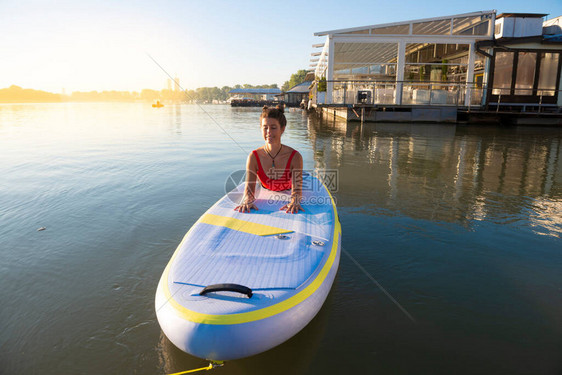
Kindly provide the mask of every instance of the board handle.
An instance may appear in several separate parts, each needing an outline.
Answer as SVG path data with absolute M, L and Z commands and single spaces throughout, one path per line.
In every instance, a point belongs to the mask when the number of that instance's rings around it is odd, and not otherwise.
M 227 283 L 221 284 L 215 284 L 206 286 L 198 295 L 204 295 L 210 292 L 227 291 L 236 292 L 247 295 L 250 299 L 252 297 L 253 293 L 251 289 L 245 286 L 237 284 Z

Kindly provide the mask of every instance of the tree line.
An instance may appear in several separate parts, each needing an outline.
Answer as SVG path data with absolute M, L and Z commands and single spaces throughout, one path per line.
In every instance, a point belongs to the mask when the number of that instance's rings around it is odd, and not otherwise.
M 213 87 L 202 87 L 190 90 L 180 91 L 166 89 L 160 90 L 144 89 L 139 92 L 135 91 L 103 91 L 73 92 L 69 95 L 57 94 L 39 90 L 26 89 L 13 85 L 10 88 L 0 89 L 0 102 L 7 103 L 38 102 L 83 102 L 106 101 L 128 102 L 135 101 L 167 101 L 211 103 L 214 101 L 224 102 L 231 96 L 229 92 L 234 89 L 249 89 L 262 88 L 269 89 L 278 88 L 277 84 L 252 85 L 250 84 L 238 84 L 233 86 Z M 281 90 L 286 91 L 297 84 L 303 82 L 306 75 L 306 70 L 300 70 L 292 75 L 290 79 L 283 84 Z
M 8 88 L 0 89 L 0 102 L 7 103 L 42 102 L 84 102 L 111 101 L 120 102 L 143 101 L 156 101 L 201 102 L 226 101 L 230 96 L 229 92 L 233 89 L 250 88 L 278 88 L 277 84 L 261 85 L 239 84 L 232 87 L 228 86 L 218 87 L 203 87 L 192 90 L 180 91 L 166 89 L 160 90 L 144 89 L 140 92 L 120 91 L 101 91 L 73 92 L 68 95 L 56 94 L 40 90 L 26 89 L 13 85 Z
M 5 103 L 17 103 L 40 102 L 59 102 L 63 101 L 61 95 L 57 94 L 50 93 L 45 91 L 29 89 L 24 89 L 18 86 L 13 85 L 8 88 L 0 89 L 0 102 Z

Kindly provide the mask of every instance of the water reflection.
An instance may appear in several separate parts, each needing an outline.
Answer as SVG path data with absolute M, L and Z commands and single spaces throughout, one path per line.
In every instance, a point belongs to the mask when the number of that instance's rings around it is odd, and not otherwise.
M 378 213 L 401 214 L 420 219 L 461 223 L 468 226 L 475 221 L 484 220 L 500 223 L 527 221 L 535 232 L 559 237 L 562 233 L 562 177 L 561 148 L 562 130 L 554 128 L 492 128 L 448 125 L 376 124 L 347 123 L 328 118 L 317 120 L 311 118 L 308 123 L 309 134 L 314 153 L 314 167 L 320 169 L 338 169 L 339 185 L 336 194 L 339 205 Z
M 179 103 L 174 103 L 172 106 L 173 115 L 170 115 L 170 118 L 171 124 L 175 130 L 175 131 L 177 135 L 181 135 L 182 133 L 182 111 L 181 104 Z
M 503 129 L 429 125 L 349 124 L 305 118 L 301 112 L 289 110 L 286 142 L 303 153 L 306 167 L 334 168 L 342 173 L 336 198 L 343 228 L 342 244 L 417 320 L 416 326 L 344 256 L 335 283 L 319 315 L 293 339 L 261 355 L 227 363 L 222 372 L 242 374 L 347 373 L 559 373 L 562 327 L 560 238 L 561 192 L 560 129 L 516 128 Z M 229 174 L 244 165 L 248 151 L 264 143 L 259 130 L 259 108 L 233 109 L 227 106 L 167 106 L 158 111 L 143 103 L 63 103 L 59 104 L 0 105 L 0 220 L 0 273 L 7 288 L 2 288 L 0 373 L 16 374 L 117 373 L 169 373 L 203 366 L 207 364 L 180 351 L 162 336 L 153 307 L 156 285 L 177 244 L 197 218 L 224 193 L 224 181 Z

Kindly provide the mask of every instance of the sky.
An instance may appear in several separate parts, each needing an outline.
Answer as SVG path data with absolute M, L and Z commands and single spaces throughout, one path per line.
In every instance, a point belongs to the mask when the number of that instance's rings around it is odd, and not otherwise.
M 548 19 L 562 15 L 562 0 L 436 1 L 405 0 L 399 1 L 357 1 L 353 0 L 293 1 L 220 1 L 216 0 L 150 1 L 102 1 L 98 0 L 56 1 L 0 0 L 0 89 L 13 85 L 59 93 L 63 92 L 103 90 L 138 91 L 145 88 L 159 90 L 167 87 L 167 76 L 148 56 L 152 56 L 169 74 L 179 78 L 181 86 L 186 89 L 208 86 L 232 86 L 236 84 L 284 84 L 298 69 L 308 69 L 312 44 L 323 43 L 326 37 L 314 37 L 314 32 L 496 9 L 498 13 L 511 12 L 549 13 Z

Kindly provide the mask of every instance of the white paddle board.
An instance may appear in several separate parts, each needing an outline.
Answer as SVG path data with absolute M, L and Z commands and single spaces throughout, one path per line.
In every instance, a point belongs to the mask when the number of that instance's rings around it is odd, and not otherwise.
M 157 288 L 155 303 L 157 317 L 164 334 L 181 350 L 198 357 L 211 360 L 230 360 L 254 355 L 281 344 L 305 327 L 319 311 L 329 292 L 338 269 L 341 243 L 341 229 L 334 201 L 328 190 L 316 177 L 305 175 L 303 179 L 303 213 L 289 214 L 279 210 L 290 198 L 290 191 L 274 192 L 259 187 L 256 191 L 256 205 L 260 210 L 242 214 L 233 210 L 239 201 L 244 188 L 243 184 L 217 202 L 193 225 L 178 247 L 164 271 Z

